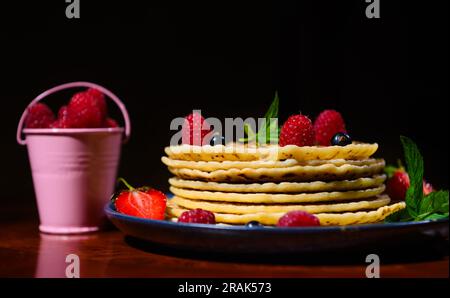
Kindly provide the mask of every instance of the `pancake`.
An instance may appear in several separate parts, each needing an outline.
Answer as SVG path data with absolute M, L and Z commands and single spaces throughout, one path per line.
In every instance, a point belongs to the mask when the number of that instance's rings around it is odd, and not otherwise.
M 228 169 L 235 168 L 239 169 L 246 168 L 281 168 L 299 165 L 298 161 L 294 159 L 289 159 L 282 161 L 263 160 L 249 161 L 224 161 L 220 162 L 214 161 L 197 161 L 175 160 L 166 157 L 162 157 L 161 159 L 163 163 L 169 167 L 176 168 L 182 168 L 195 169 L 203 171 L 227 170 Z
M 382 185 L 375 188 L 367 189 L 363 190 L 326 192 L 312 193 L 288 194 L 247 193 L 216 192 L 191 190 L 173 187 L 170 187 L 170 191 L 176 196 L 184 198 L 196 200 L 229 202 L 248 203 L 278 204 L 281 203 L 308 203 L 317 202 L 338 201 L 353 200 L 365 198 L 368 198 L 379 195 L 384 192 L 386 186 Z
M 333 164 L 325 164 L 317 166 L 296 166 L 281 168 L 259 168 L 255 169 L 251 168 L 220 170 L 209 172 L 186 168 L 175 168 L 169 167 L 169 171 L 178 177 L 189 180 L 200 180 L 218 182 L 260 182 L 311 181 L 327 181 L 353 179 L 376 175 L 383 171 L 385 164 L 384 160 L 377 159 L 372 163 L 360 166 L 347 164 L 337 166 Z
M 334 203 L 317 205 L 313 204 L 308 205 L 288 204 L 274 204 L 270 205 L 258 204 L 249 204 L 229 203 L 191 200 L 175 196 L 171 200 L 172 203 L 183 208 L 190 209 L 195 209 L 199 208 L 213 212 L 233 214 L 247 214 L 264 212 L 265 213 L 270 213 L 287 212 L 297 210 L 302 210 L 311 213 L 339 212 L 376 209 L 390 203 L 390 198 L 386 195 L 383 195 L 366 200 L 344 203 Z
M 270 182 L 266 183 L 237 184 L 227 183 L 210 182 L 187 180 L 175 177 L 169 179 L 169 183 L 173 186 L 180 188 L 199 190 L 228 192 L 251 193 L 256 193 L 260 192 L 265 193 L 287 193 L 312 192 L 335 191 L 356 190 L 376 187 L 384 183 L 386 179 L 386 175 L 375 175 L 377 176 L 360 178 L 353 180 L 349 180 L 325 182 L 321 181 L 305 182 L 288 182 L 274 183 Z
M 320 219 L 320 224 L 324 226 L 333 225 L 337 225 L 341 226 L 345 225 L 362 224 L 375 223 L 384 220 L 387 216 L 405 208 L 406 206 L 405 202 L 399 202 L 394 204 L 383 206 L 375 210 L 369 211 L 348 212 L 342 213 L 319 213 L 314 215 Z M 215 213 L 216 222 L 230 224 L 245 224 L 251 221 L 257 221 L 265 225 L 276 225 L 280 217 L 286 214 L 282 212 L 276 213 L 268 213 L 262 212 L 260 213 L 238 214 Z M 185 211 L 187 210 L 169 202 L 167 212 L 170 217 L 178 217 Z
M 220 162 L 214 161 L 196 161 L 174 160 L 167 157 L 162 157 L 161 159 L 164 164 L 172 168 L 183 168 L 194 169 L 208 172 L 213 171 L 220 170 L 252 168 L 256 169 L 261 168 L 284 168 L 298 165 L 301 166 L 316 166 L 326 164 L 332 164 L 338 166 L 344 165 L 346 164 L 360 166 L 369 165 L 375 163 L 376 159 L 348 160 L 343 159 L 325 160 L 318 160 L 298 161 L 294 159 L 289 159 L 281 161 L 268 160 L 246 161 L 224 161 Z
M 211 146 L 210 145 L 200 146 L 189 145 L 185 144 L 181 145 L 166 147 L 165 152 L 170 159 L 176 160 L 199 161 L 244 161 L 267 160 L 279 160 L 294 159 L 299 161 L 310 160 L 353 159 L 366 159 L 374 154 L 378 148 L 378 144 L 373 144 L 357 143 L 355 142 L 345 146 L 308 146 L 300 147 L 292 145 L 281 147 L 277 145 L 271 145 L 259 147 L 245 145 L 233 143 L 232 144 Z

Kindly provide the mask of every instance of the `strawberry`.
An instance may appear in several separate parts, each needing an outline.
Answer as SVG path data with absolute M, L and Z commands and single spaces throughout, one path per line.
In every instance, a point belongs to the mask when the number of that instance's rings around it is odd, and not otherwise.
M 387 182 L 387 186 L 386 191 L 391 199 L 396 200 L 404 200 L 406 195 L 407 189 L 409 188 L 410 184 L 409 177 L 407 173 L 403 170 L 399 169 L 400 170 L 395 171 L 393 175 Z
M 334 110 L 325 110 L 319 114 L 314 123 L 314 130 L 316 143 L 322 146 L 330 146 L 331 140 L 336 133 L 346 133 L 345 124 L 343 118 L 340 113 Z
M 429 194 L 434 191 L 433 186 L 429 183 L 427 181 L 423 180 L 423 193 L 425 196 Z
M 55 119 L 54 115 L 50 108 L 46 105 L 42 103 L 37 103 L 28 108 L 28 114 L 25 123 L 25 128 L 50 128 Z
M 282 126 L 279 138 L 279 145 L 282 147 L 287 145 L 308 146 L 312 146 L 314 143 L 314 132 L 312 123 L 310 119 L 306 116 L 300 114 L 290 116 Z
M 212 131 L 209 124 L 205 120 L 199 113 L 195 112 L 185 117 L 184 123 L 182 127 L 182 143 L 185 144 L 196 145 L 200 146 L 209 142 L 205 137 Z
M 404 200 L 406 196 L 407 191 L 410 186 L 410 182 L 408 173 L 401 167 L 394 171 L 394 172 L 387 182 L 386 193 L 394 200 Z M 423 180 L 423 194 L 426 195 L 434 191 L 432 185 Z
M 123 182 L 128 188 L 128 190 L 123 190 L 115 197 L 114 201 L 115 207 L 118 212 L 133 216 L 157 220 L 164 220 L 167 199 L 164 193 L 158 190 L 149 187 L 135 188 L 128 184 L 123 178 L 118 179 Z

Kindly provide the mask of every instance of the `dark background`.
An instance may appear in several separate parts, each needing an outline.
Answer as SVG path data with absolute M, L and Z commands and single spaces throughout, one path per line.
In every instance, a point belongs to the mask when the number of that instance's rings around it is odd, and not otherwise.
M 163 1 L 144 3 L 129 1 L 81 1 L 81 19 L 67 19 L 64 14 L 66 3 L 62 0 L 44 2 L 9 1 L 0 5 L 0 56 L 1 86 L 2 168 L 1 185 L 3 201 L 34 204 L 34 196 L 26 149 L 15 143 L 15 129 L 21 113 L 28 103 L 41 92 L 60 83 L 81 80 L 96 82 L 110 89 L 122 98 L 130 112 L 133 126 L 132 139 L 123 149 L 120 174 L 135 185 L 144 184 L 167 190 L 169 173 L 159 159 L 172 134 L 168 127 L 172 118 L 189 114 L 192 109 L 200 109 L 206 117 L 261 117 L 278 89 L 281 101 L 281 123 L 289 115 L 300 111 L 314 118 L 322 109 L 335 108 L 342 112 L 354 139 L 381 144 L 378 154 L 393 163 L 401 154 L 399 134 L 414 138 L 425 155 L 426 178 L 439 188 L 448 188 L 448 12 L 448 1 L 381 1 L 381 19 L 367 19 L 365 15 L 365 0 L 325 1 L 234 2 L 230 1 L 184 2 Z M 70 93 L 62 93 L 49 99 L 48 103 L 54 108 L 69 100 Z

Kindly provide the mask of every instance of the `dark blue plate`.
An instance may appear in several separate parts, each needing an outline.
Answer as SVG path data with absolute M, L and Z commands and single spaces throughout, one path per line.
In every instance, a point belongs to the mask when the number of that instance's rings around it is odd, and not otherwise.
M 125 234 L 151 243 L 170 248 L 200 252 L 245 254 L 249 253 L 268 254 L 306 253 L 346 251 L 385 248 L 401 245 L 410 245 L 448 241 L 448 231 L 449 223 L 448 219 L 435 221 L 357 225 L 341 227 L 337 226 L 285 228 L 264 227 L 250 228 L 243 226 L 231 226 L 177 223 L 175 222 L 145 219 L 119 213 L 115 211 L 114 205 L 111 203 L 105 206 L 105 213 L 115 226 Z

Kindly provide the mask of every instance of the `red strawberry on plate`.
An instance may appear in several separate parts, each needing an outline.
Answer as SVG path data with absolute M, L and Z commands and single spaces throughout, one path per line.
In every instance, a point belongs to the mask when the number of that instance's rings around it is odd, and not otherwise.
M 342 115 L 338 112 L 334 110 L 325 110 L 319 114 L 314 123 L 314 127 L 315 137 L 317 144 L 323 146 L 330 146 L 331 140 L 336 133 L 347 133 Z
M 28 114 L 25 123 L 25 128 L 49 128 L 56 118 L 50 108 L 46 105 L 42 103 L 37 103 L 28 108 Z
M 205 137 L 212 131 L 210 126 L 200 114 L 195 112 L 185 117 L 184 123 L 182 127 L 182 143 L 187 144 L 200 146 L 206 143 L 209 143 L 209 140 Z
M 423 180 L 423 193 L 425 196 L 429 194 L 434 191 L 433 186 L 429 183 L 427 181 Z
M 391 177 L 387 180 L 386 191 L 390 198 L 397 201 L 404 200 L 406 197 L 406 193 L 410 185 L 410 180 L 408 174 L 403 167 L 400 167 L 396 170 L 395 170 Z M 424 180 L 423 181 L 423 194 L 426 195 L 434 191 L 432 185 Z
M 124 179 L 120 178 L 120 179 L 129 189 L 121 191 L 114 199 L 114 204 L 117 211 L 121 213 L 133 216 L 157 220 L 162 220 L 164 219 L 167 200 L 165 194 L 158 190 L 149 187 L 135 188 L 128 184 Z
M 288 145 L 306 146 L 310 146 L 314 145 L 314 132 L 312 123 L 310 119 L 306 116 L 300 114 L 290 116 L 282 126 L 279 138 L 279 145 L 282 147 Z
M 387 182 L 387 186 L 386 191 L 391 199 L 396 200 L 404 200 L 406 196 L 406 193 L 410 185 L 410 182 L 408 174 L 403 170 L 399 169 L 399 170 L 395 171 L 393 175 Z

